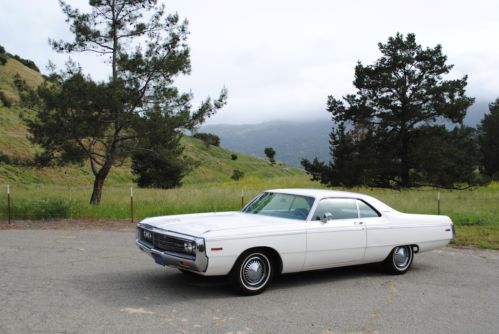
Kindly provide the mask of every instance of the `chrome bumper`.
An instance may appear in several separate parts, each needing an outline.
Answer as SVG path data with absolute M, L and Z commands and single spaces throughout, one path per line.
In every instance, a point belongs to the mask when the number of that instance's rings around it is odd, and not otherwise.
M 156 263 L 165 266 L 173 267 L 186 270 L 198 272 L 205 272 L 208 265 L 208 258 L 206 255 L 204 239 L 182 235 L 182 239 L 188 239 L 196 243 L 195 253 L 192 256 L 176 253 L 155 249 L 153 245 L 136 238 L 136 243 L 139 249 L 150 255 L 154 259 Z M 179 236 L 174 232 L 161 230 L 160 233 L 156 227 L 153 232 L 171 236 Z M 141 227 L 144 228 L 143 224 Z

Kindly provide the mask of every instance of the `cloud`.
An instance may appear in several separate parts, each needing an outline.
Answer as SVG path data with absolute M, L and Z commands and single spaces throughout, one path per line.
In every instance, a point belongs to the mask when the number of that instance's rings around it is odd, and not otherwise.
M 420 44 L 431 47 L 441 43 L 450 63 L 455 65 L 451 76 L 469 75 L 468 93 L 473 96 L 492 101 L 499 93 L 499 44 L 495 42 L 499 28 L 499 22 L 496 18 L 499 8 L 498 1 L 483 0 L 479 5 L 468 1 L 442 1 L 426 0 L 410 3 L 393 0 L 373 1 L 286 1 L 282 0 L 266 1 L 258 0 L 246 2 L 225 0 L 211 1 L 171 0 L 166 2 L 167 10 L 176 11 L 190 22 L 189 44 L 192 52 L 192 75 L 178 79 L 178 86 L 185 91 L 193 90 L 197 103 L 208 96 L 215 97 L 224 85 L 229 89 L 229 104 L 209 122 L 216 123 L 234 123 L 257 122 L 281 118 L 293 119 L 326 118 L 325 102 L 328 95 L 342 96 L 353 91 L 352 81 L 356 61 L 371 64 L 380 56 L 376 45 L 398 32 L 405 33 L 414 32 Z M 70 34 L 57 2 L 19 0 L 1 2 L 0 7 L 0 20 L 1 42 L 9 51 L 34 60 L 42 69 L 51 59 L 61 66 L 67 56 L 54 53 L 47 44 L 47 38 L 71 38 Z M 109 74 L 107 65 L 94 55 L 72 55 L 96 79 L 105 80 Z M 70 3 L 79 8 L 86 7 L 87 1 L 79 0 Z

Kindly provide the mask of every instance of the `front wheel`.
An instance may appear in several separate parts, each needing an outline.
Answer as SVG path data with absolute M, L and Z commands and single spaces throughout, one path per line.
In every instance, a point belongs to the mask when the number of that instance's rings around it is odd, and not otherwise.
M 240 294 L 247 295 L 255 295 L 264 291 L 268 286 L 273 276 L 273 270 L 274 270 L 270 256 L 266 252 L 260 251 L 250 251 L 241 255 L 236 262 L 230 274 L 230 280 L 233 286 Z
M 408 271 L 412 263 L 413 259 L 413 250 L 411 246 L 398 246 L 393 249 L 390 253 L 388 257 L 384 260 L 383 264 L 387 272 L 394 275 L 398 275 L 403 274 Z

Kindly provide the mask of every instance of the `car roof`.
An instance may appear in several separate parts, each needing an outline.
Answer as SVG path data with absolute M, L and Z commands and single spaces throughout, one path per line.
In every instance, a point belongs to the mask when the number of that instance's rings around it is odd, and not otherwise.
M 330 197 L 342 197 L 355 198 L 364 200 L 379 210 L 384 212 L 397 211 L 395 210 L 379 200 L 371 196 L 359 193 L 353 192 L 334 190 L 319 189 L 305 188 L 288 188 L 286 189 L 276 189 L 266 190 L 266 192 L 282 193 L 294 195 L 300 195 L 304 196 L 313 197 L 319 199 Z
M 294 195 L 298 195 L 314 197 L 320 198 L 327 197 L 358 197 L 367 196 L 362 194 L 353 192 L 342 191 L 334 190 L 303 188 L 289 188 L 285 189 L 275 189 L 267 190 L 267 192 L 273 192 L 290 194 Z

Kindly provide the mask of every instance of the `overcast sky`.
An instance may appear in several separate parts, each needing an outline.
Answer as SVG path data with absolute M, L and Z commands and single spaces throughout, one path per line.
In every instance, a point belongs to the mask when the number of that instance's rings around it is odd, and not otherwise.
M 181 89 L 194 92 L 196 102 L 208 96 L 216 97 L 223 85 L 229 89 L 228 105 L 213 118 L 209 123 L 254 123 L 277 119 L 315 119 L 328 117 L 325 107 L 326 97 L 331 94 L 339 97 L 354 91 L 352 83 L 356 61 L 370 64 L 380 56 L 376 45 L 399 32 L 405 34 L 414 32 L 419 43 L 426 47 L 441 44 L 450 64 L 455 65 L 450 77 L 459 77 L 468 73 L 468 94 L 489 103 L 499 95 L 499 0 L 457 1 L 421 0 L 417 1 L 383 0 L 372 1 L 266 0 L 241 1 L 237 0 L 173 0 L 165 2 L 168 9 L 189 20 L 192 74 L 176 81 Z M 71 39 L 71 34 L 56 0 L 0 0 L 0 43 L 10 52 L 35 61 L 44 73 L 49 58 L 61 68 L 68 56 L 54 53 L 48 45 L 48 38 Z M 95 79 L 105 80 L 109 73 L 108 68 L 98 56 L 76 54 L 71 56 Z M 87 0 L 71 0 L 70 3 L 79 8 L 87 8 Z

